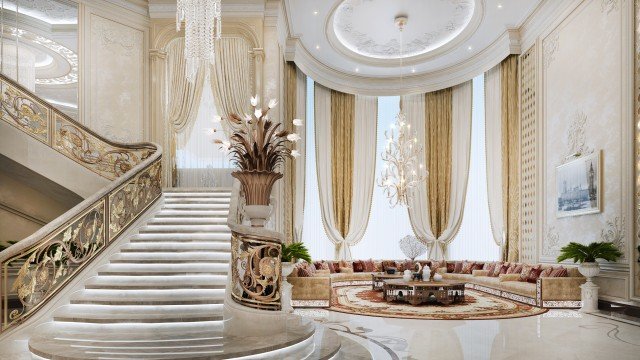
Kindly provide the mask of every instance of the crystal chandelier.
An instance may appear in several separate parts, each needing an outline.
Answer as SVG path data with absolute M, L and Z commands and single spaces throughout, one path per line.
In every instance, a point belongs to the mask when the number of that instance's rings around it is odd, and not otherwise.
M 185 42 L 184 55 L 186 62 L 186 77 L 189 82 L 194 82 L 198 71 L 201 65 L 204 67 L 208 75 L 209 65 L 214 64 L 215 40 L 219 40 L 221 36 L 221 0 L 177 0 L 176 25 L 176 30 L 180 32 L 181 26 L 181 22 L 185 21 Z
M 385 131 L 385 136 L 387 143 L 381 157 L 385 164 L 378 182 L 378 186 L 383 188 L 384 193 L 388 197 L 390 205 L 393 209 L 396 205 L 404 206 L 408 206 L 408 193 L 410 189 L 414 188 L 427 179 L 428 173 L 423 165 L 420 161 L 420 156 L 422 152 L 423 148 L 418 142 L 415 132 L 411 132 L 411 125 L 407 123 L 405 115 L 401 107 L 400 111 L 396 116 L 395 121 L 390 130 Z M 395 22 L 401 33 L 401 50 L 400 54 L 401 80 L 402 85 L 402 60 L 403 56 L 402 47 L 402 32 L 407 22 L 407 16 L 400 15 L 396 17 Z

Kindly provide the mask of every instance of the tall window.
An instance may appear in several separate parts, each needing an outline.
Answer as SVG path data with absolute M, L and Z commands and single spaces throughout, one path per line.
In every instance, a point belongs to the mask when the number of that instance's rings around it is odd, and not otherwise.
M 499 254 L 499 247 L 495 244 L 491 231 L 488 204 L 486 162 L 485 135 L 485 114 L 484 73 L 473 79 L 473 102 L 470 164 L 468 182 L 464 213 L 460 229 L 456 237 L 449 246 L 449 259 L 498 260 Z

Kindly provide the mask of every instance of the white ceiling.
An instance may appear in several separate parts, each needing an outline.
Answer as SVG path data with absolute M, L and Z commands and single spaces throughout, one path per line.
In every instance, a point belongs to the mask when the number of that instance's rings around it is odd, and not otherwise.
M 542 0 L 300 0 L 285 0 L 291 41 L 288 58 L 321 78 L 354 83 L 352 89 L 363 89 L 370 79 L 378 81 L 377 86 L 384 87 L 384 79 L 396 79 L 402 72 L 409 82 L 420 83 L 420 77 L 425 78 L 458 67 L 464 67 L 491 52 L 497 53 L 496 47 L 498 42 L 507 47 L 507 54 L 517 35 L 506 30 L 519 27 L 538 6 Z M 401 14 L 409 16 L 403 40 L 403 50 L 406 50 L 400 67 L 399 32 L 394 23 L 394 18 Z

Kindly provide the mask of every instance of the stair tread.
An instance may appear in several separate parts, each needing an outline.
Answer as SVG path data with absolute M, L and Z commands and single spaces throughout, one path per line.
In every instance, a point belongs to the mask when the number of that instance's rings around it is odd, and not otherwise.
M 166 276 L 126 276 L 98 276 L 90 278 L 85 282 L 85 286 L 90 285 L 117 285 L 126 287 L 127 286 L 156 286 L 179 285 L 185 286 L 185 287 L 193 285 L 226 285 L 227 279 L 228 279 L 226 275 L 198 275 Z
M 83 319 L 88 320 L 95 320 L 100 319 L 106 321 L 111 320 L 115 321 L 122 320 L 129 320 L 133 321 L 146 320 L 171 320 L 195 318 L 206 318 L 213 319 L 222 317 L 224 308 L 222 304 L 175 305 L 123 305 L 119 306 L 109 305 L 79 304 L 69 304 L 56 309 L 53 320 L 66 321 L 70 320 L 79 321 Z

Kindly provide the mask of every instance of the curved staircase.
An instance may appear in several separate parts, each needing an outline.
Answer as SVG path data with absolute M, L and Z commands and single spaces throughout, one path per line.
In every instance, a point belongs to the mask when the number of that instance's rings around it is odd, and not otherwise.
M 284 331 L 263 336 L 244 337 L 227 335 L 224 327 L 235 319 L 224 319 L 225 290 L 229 266 L 231 233 L 226 224 L 231 193 L 229 189 L 216 189 L 207 191 L 173 190 L 164 193 L 162 208 L 111 257 L 109 263 L 99 268 L 97 275 L 84 282 L 84 289 L 75 293 L 68 304 L 55 310 L 52 321 L 37 327 L 29 342 L 29 351 L 40 357 L 50 359 L 219 359 L 237 358 L 290 359 L 371 358 L 367 350 L 349 340 L 339 337 L 336 333 L 297 316 L 287 316 Z M 343 343 L 349 343 L 350 355 L 339 354 Z

